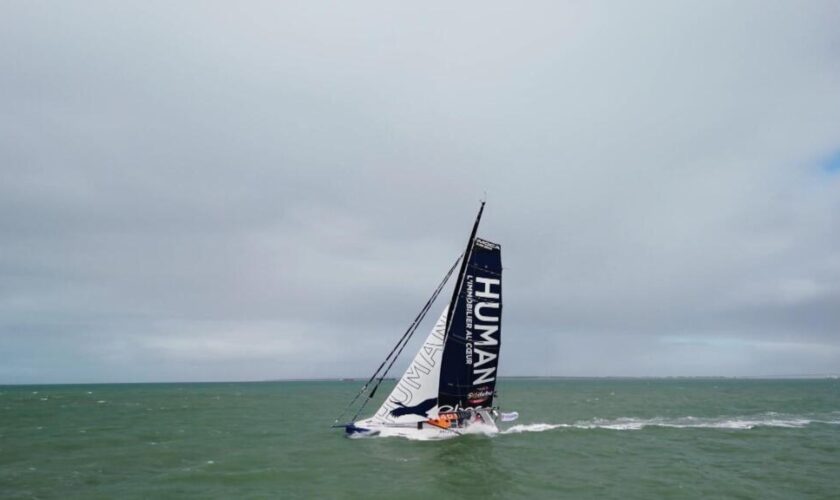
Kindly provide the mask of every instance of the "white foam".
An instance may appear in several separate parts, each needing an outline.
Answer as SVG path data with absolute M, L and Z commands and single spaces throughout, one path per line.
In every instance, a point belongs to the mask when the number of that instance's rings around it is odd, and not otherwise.
M 791 428 L 802 428 L 812 424 L 819 424 L 840 425 L 840 419 L 833 418 L 823 419 L 814 417 L 794 416 L 784 416 L 772 411 L 762 415 L 738 417 L 699 418 L 691 416 L 675 418 L 656 417 L 647 419 L 628 417 L 609 419 L 596 418 L 588 421 L 578 421 L 573 424 L 558 424 L 540 423 L 515 425 L 501 432 L 501 434 L 515 434 L 527 432 L 541 432 L 564 428 L 582 429 L 630 430 L 640 430 L 650 427 L 673 428 L 694 428 L 744 430 L 748 430 L 760 427 Z
M 501 432 L 501 434 L 514 434 L 528 432 L 541 432 L 561 428 L 566 428 L 571 426 L 567 424 L 558 424 L 537 423 L 533 424 L 517 424 Z
M 499 433 L 499 429 L 494 425 L 482 423 L 473 423 L 465 429 L 459 430 L 461 434 L 475 434 L 482 435 L 491 436 L 495 435 Z
M 580 429 L 585 430 L 600 429 L 620 431 L 637 431 L 650 427 L 688 429 L 750 430 L 760 427 L 789 428 L 802 428 L 812 424 L 840 425 L 839 412 L 832 412 L 830 418 L 821 418 L 815 415 L 808 416 L 798 415 L 785 415 L 773 412 L 768 412 L 762 414 L 738 417 L 697 417 L 691 416 L 670 418 L 662 417 L 645 418 L 623 417 L 612 419 L 595 418 L 587 421 L 578 421 L 572 424 L 562 423 L 555 424 L 545 423 L 517 424 L 500 431 L 489 425 L 473 425 L 466 429 L 459 429 L 457 433 L 443 431 L 435 434 L 410 432 L 400 428 L 383 428 L 377 437 L 402 437 L 411 440 L 436 440 L 452 438 L 464 434 L 480 434 L 489 436 L 551 431 L 559 429 Z
M 618 430 L 639 430 L 649 427 L 682 428 L 700 428 L 746 430 L 758 427 L 802 428 L 816 421 L 808 418 L 794 417 L 783 418 L 765 416 L 743 417 L 697 418 L 689 416 L 681 418 L 672 418 L 672 419 L 657 417 L 649 419 L 625 418 L 610 420 L 597 419 L 587 422 L 577 422 L 574 427 L 587 429 L 598 428 Z
M 669 420 L 657 418 L 651 419 L 643 419 L 624 418 L 611 421 L 597 419 L 589 422 L 578 422 L 573 427 L 587 429 L 640 430 L 649 427 L 682 428 L 743 429 L 741 430 L 751 429 L 759 426 L 776 427 L 803 427 L 811 422 L 805 419 L 785 420 L 762 420 L 737 418 L 733 419 L 697 419 L 689 418 Z
M 450 439 L 465 435 L 478 435 L 493 436 L 499 434 L 498 428 L 492 424 L 474 422 L 469 427 L 454 429 L 446 429 L 442 428 L 436 429 L 427 426 L 421 431 L 411 427 L 395 427 L 374 425 L 369 427 L 378 431 L 373 434 L 354 433 L 348 436 L 353 439 L 397 437 L 403 438 L 414 441 L 433 441 Z

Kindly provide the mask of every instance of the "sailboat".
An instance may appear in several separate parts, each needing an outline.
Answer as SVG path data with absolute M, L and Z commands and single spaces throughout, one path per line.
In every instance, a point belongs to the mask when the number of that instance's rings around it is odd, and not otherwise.
M 334 427 L 343 427 L 348 437 L 394 436 L 418 439 L 443 439 L 471 433 L 494 433 L 498 431 L 497 422 L 515 420 L 517 412 L 500 413 L 494 403 L 501 338 L 502 296 L 501 245 L 475 237 L 486 202 L 482 201 L 464 252 L 454 263 L 420 312 L 386 358 L 335 422 Z M 460 260 L 460 265 L 451 298 L 405 372 L 376 412 L 368 418 L 356 420 L 368 401 L 372 399 L 378 388 L 452 274 Z M 350 423 L 339 423 L 343 415 L 357 407 Z

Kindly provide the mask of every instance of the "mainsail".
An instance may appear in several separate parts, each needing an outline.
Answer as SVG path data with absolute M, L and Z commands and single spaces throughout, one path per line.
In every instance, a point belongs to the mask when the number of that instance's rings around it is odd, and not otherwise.
M 466 264 L 462 269 L 450 307 L 452 312 L 445 342 L 439 386 L 438 403 L 440 412 L 471 408 L 492 407 L 497 376 L 498 359 L 501 342 L 501 324 L 502 302 L 501 274 L 502 270 L 500 245 L 473 237 L 467 255 Z

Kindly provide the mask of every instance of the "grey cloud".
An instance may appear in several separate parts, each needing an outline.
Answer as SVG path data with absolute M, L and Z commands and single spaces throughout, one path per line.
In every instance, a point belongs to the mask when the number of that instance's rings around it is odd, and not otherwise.
M 840 341 L 840 177 L 820 163 L 840 150 L 840 44 L 838 7 L 831 2 L 783 3 L 610 4 L 444 5 L 253 3 L 235 9 L 226 3 L 25 3 L 5 4 L 0 24 L 0 382 L 240 379 L 363 375 L 388 350 L 462 247 L 477 201 L 486 190 L 490 199 L 481 235 L 504 244 L 506 275 L 504 374 L 621 375 L 735 375 L 837 371 Z

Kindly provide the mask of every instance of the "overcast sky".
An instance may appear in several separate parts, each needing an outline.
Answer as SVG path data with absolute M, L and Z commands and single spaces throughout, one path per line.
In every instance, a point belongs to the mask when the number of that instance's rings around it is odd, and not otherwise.
M 489 198 L 480 236 L 502 244 L 506 280 L 501 375 L 773 375 L 840 372 L 840 5 L 836 1 L 780 2 L 420 2 L 44 2 L 11 0 L 0 4 L 0 383 L 252 380 L 369 375 L 406 327 L 464 245 L 481 196 Z M 422 338 L 445 303 L 439 302 L 422 329 Z

